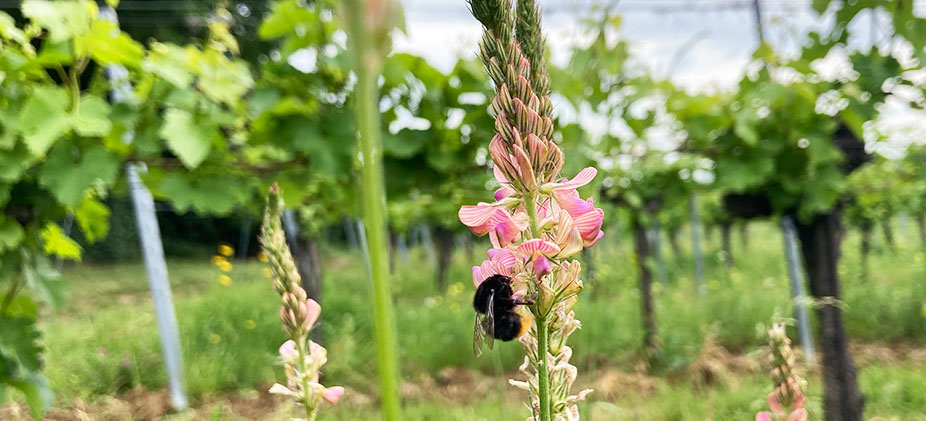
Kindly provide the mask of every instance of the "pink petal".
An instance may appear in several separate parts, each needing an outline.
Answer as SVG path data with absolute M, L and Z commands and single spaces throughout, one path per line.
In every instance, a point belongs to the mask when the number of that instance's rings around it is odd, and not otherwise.
M 755 421 L 772 421 L 771 415 L 768 411 L 764 411 L 756 414 L 756 416 Z
M 518 252 L 523 256 L 532 256 L 536 253 L 540 253 L 546 255 L 555 255 L 560 252 L 560 248 L 556 245 L 547 241 L 540 239 L 532 239 L 524 242 L 518 246 Z
M 515 190 L 505 185 L 495 191 L 494 195 L 495 201 L 499 201 L 515 194 Z
M 478 235 L 483 235 L 491 229 L 486 225 L 492 217 L 497 215 L 498 212 L 505 212 L 494 207 L 483 204 L 475 206 L 462 206 L 458 213 L 458 217 L 463 224 L 471 228 L 474 233 Z
M 535 272 L 538 278 L 550 273 L 552 270 L 552 266 L 548 259 L 545 256 L 541 255 L 534 258 L 533 261 Z
M 555 195 L 557 202 L 562 209 L 567 211 L 571 215 L 575 217 L 589 212 L 594 209 L 594 205 L 585 200 L 581 199 L 578 195 L 573 195 L 566 193 L 557 192 Z
M 510 183 L 509 182 L 509 181 L 498 165 L 494 165 L 493 168 L 493 173 L 495 178 L 498 183 L 504 186 Z
M 586 167 L 577 174 L 573 179 L 564 181 L 560 188 L 575 189 L 579 187 L 585 186 L 593 180 L 597 174 L 597 170 L 593 167 Z
M 805 409 L 801 408 L 794 411 L 786 418 L 786 421 L 806 421 L 808 417 L 808 413 Z
M 333 387 L 325 388 L 322 393 L 322 397 L 327 401 L 333 404 L 337 403 L 344 393 L 344 388 L 339 386 Z
M 500 262 L 502 264 L 507 267 L 513 266 L 517 263 L 517 259 L 515 255 L 509 249 L 504 249 L 492 248 L 487 251 L 488 256 L 491 260 Z
M 480 266 L 473 266 L 472 269 L 473 282 L 475 287 L 478 288 L 479 286 L 486 278 L 483 274 Z
M 601 227 L 602 226 L 604 213 L 600 208 L 595 208 L 591 211 L 574 218 L 574 224 L 582 236 L 583 240 L 590 241 L 596 238 Z
M 310 326 L 314 324 L 320 316 L 321 310 L 321 306 L 314 299 L 308 298 L 305 303 L 307 308 L 307 324 Z
M 583 247 L 588 248 L 593 246 L 604 236 L 604 232 L 602 231 L 598 231 L 598 235 L 592 240 L 583 242 Z
M 767 403 L 770 409 L 774 412 L 778 414 L 782 413 L 782 407 L 777 398 L 774 393 L 769 394 L 767 398 Z
M 294 396 L 295 395 L 290 389 L 280 384 L 276 383 L 269 389 L 269 393 L 273 394 L 277 394 L 290 396 Z
M 281 345 L 279 349 L 279 353 L 282 357 L 287 358 L 291 358 L 297 354 L 295 341 L 291 340 L 288 340 Z

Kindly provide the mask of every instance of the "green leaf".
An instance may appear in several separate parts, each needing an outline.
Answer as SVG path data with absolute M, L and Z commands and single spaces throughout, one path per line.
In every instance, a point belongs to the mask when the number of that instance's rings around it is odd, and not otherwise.
M 76 206 L 84 197 L 84 192 L 98 180 L 108 186 L 114 182 L 119 169 L 120 162 L 118 158 L 101 147 L 94 147 L 82 152 L 80 158 L 75 162 L 74 149 L 69 146 L 62 146 L 54 149 L 43 166 L 39 179 L 40 184 L 50 190 L 60 203 L 67 206 Z
M 99 13 L 95 2 L 71 0 L 63 1 L 27 0 L 22 3 L 22 15 L 31 19 L 39 26 L 47 30 L 49 34 L 49 40 L 53 42 L 61 42 L 85 33 L 90 30 L 91 21 Z
M 197 62 L 198 78 L 197 85 L 207 97 L 215 101 L 222 102 L 230 106 L 235 106 L 255 83 L 246 62 L 228 60 L 221 52 L 213 50 L 207 50 Z
M 302 33 L 307 30 L 306 26 L 313 22 L 317 22 L 318 18 L 316 14 L 304 7 L 301 7 L 297 1 L 291 0 L 274 2 L 271 13 L 264 19 L 259 29 L 258 34 L 262 39 L 268 39 L 277 38 L 292 34 L 296 31 L 297 26 L 304 26 Z
M 71 121 L 65 107 L 70 103 L 68 93 L 62 88 L 55 86 L 37 86 L 25 104 L 19 118 L 19 124 L 25 143 L 31 152 L 37 156 L 44 156 L 53 143 L 71 128 Z
M 18 28 L 14 19 L 7 13 L 0 11 L 0 38 L 12 41 L 19 44 L 23 44 L 27 41 L 24 32 Z
M 200 213 L 213 214 L 225 214 L 233 210 L 235 205 L 246 200 L 250 191 L 247 184 L 233 178 L 213 176 L 190 181 L 182 174 L 174 172 L 165 176 L 159 187 L 162 193 L 176 208 L 184 211 L 193 210 Z
M 433 133 L 429 131 L 403 129 L 396 134 L 384 133 L 383 140 L 383 146 L 386 154 L 399 158 L 410 158 L 419 152 L 428 142 L 432 140 Z
M 83 199 L 74 212 L 75 218 L 81 230 L 88 242 L 92 243 L 102 238 L 105 238 L 109 230 L 109 222 L 110 210 L 103 203 L 88 195 Z
M 40 235 L 43 241 L 43 249 L 46 253 L 66 259 L 79 261 L 81 256 L 81 248 L 76 242 L 65 234 L 60 226 L 53 222 L 47 222 L 40 232 Z
M 96 95 L 88 94 L 83 96 L 80 102 L 79 114 L 72 116 L 73 120 L 72 124 L 76 133 L 82 136 L 93 137 L 99 137 L 107 135 L 113 126 L 109 117 L 110 107 L 106 101 Z
M 822 15 L 827 9 L 830 3 L 830 0 L 812 0 L 812 8 L 818 15 Z
M 60 275 L 51 265 L 51 261 L 47 255 L 39 253 L 33 253 L 25 249 L 22 253 L 24 259 L 24 263 L 22 267 L 22 272 L 28 288 L 36 292 L 46 304 L 54 307 L 59 305 L 64 299 L 64 286 L 61 282 Z M 67 240 L 71 239 L 67 237 L 63 238 Z
M 156 42 L 151 44 L 150 52 L 144 63 L 145 68 L 170 83 L 179 88 L 188 88 L 193 79 L 193 74 L 189 66 L 191 58 L 190 52 L 183 48 L 173 44 L 165 44 Z
M 5 218 L 0 214 L 0 254 L 16 248 L 22 240 L 24 236 L 24 232 L 21 226 L 14 220 Z
M 97 20 L 92 23 L 89 31 L 75 39 L 76 51 L 79 56 L 84 56 L 88 55 L 102 64 L 117 64 L 135 67 L 139 65 L 144 55 L 144 51 L 141 45 L 125 33 L 120 31 L 116 25 L 107 21 Z
M 197 124 L 192 114 L 184 110 L 172 108 L 165 113 L 164 122 L 159 131 L 160 138 L 165 139 L 170 150 L 177 155 L 183 164 L 190 169 L 194 169 L 199 166 L 208 155 L 212 145 L 212 141 L 218 134 L 216 126 L 208 124 Z

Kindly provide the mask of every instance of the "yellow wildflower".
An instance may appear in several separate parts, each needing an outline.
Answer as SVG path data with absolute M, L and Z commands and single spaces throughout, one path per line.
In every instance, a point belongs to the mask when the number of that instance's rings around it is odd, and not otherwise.
M 215 263 L 215 264 L 218 268 L 224 272 L 230 272 L 232 269 L 232 264 L 227 260 L 223 260 L 221 261 Z
M 218 250 L 219 254 L 225 257 L 230 257 L 234 255 L 234 250 L 231 246 L 224 244 L 223 244 L 218 247 Z
M 218 282 L 223 286 L 227 286 L 226 287 L 231 285 L 232 281 L 231 277 L 225 274 L 221 274 L 218 278 Z

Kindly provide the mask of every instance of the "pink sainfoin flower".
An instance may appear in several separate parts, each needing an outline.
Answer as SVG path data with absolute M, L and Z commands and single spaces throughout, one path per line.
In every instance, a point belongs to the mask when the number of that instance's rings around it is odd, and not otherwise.
M 306 296 L 306 292 L 301 286 L 301 279 L 285 239 L 281 222 L 281 216 L 284 205 L 278 188 L 275 184 L 270 190 L 267 207 L 265 211 L 260 241 L 269 263 L 275 289 L 281 297 L 280 315 L 283 329 L 288 338 L 279 348 L 279 354 L 287 379 L 286 385 L 274 384 L 270 389 L 271 393 L 289 396 L 298 402 L 305 410 L 305 420 L 315 420 L 322 400 L 335 404 L 344 393 L 343 387 L 326 387 L 319 383 L 321 367 L 327 362 L 327 349 L 307 338 L 321 315 L 321 306 L 314 300 Z
M 771 411 L 759 412 L 756 416 L 756 421 L 806 421 L 808 414 L 805 408 L 806 400 L 802 392 L 802 385 L 803 381 L 796 371 L 794 356 L 791 349 L 790 340 L 787 335 L 783 324 L 775 323 L 769 331 L 769 344 L 772 360 L 772 368 L 771 373 L 775 389 L 767 396 L 767 402 Z
M 512 1 L 469 0 L 470 9 L 485 29 L 480 48 L 481 57 L 495 86 L 491 109 L 495 116 L 497 132 L 488 145 L 495 178 L 499 185 L 493 196 L 494 201 L 462 207 L 458 214 L 460 221 L 478 236 L 488 236 L 493 248 L 489 252 L 489 259 L 473 269 L 474 286 L 478 287 L 488 276 L 499 275 L 510 277 L 516 296 L 533 298 L 526 307 L 532 315 L 532 326 L 520 339 L 526 354 L 522 372 L 528 379 L 511 383 L 529 391 L 532 416 L 539 420 L 573 420 L 579 418 L 577 404 L 591 391 L 569 394 L 578 371 L 569 362 L 572 352 L 565 340 L 580 326 L 572 309 L 582 288 L 580 263 L 569 259 L 587 247 L 591 247 L 603 237 L 602 224 L 604 213 L 591 198 L 582 198 L 577 190 L 593 181 L 598 171 L 594 167 L 585 168 L 569 179 L 561 174 L 565 161 L 563 152 L 553 139 L 554 130 L 549 76 L 544 62 L 545 44 L 537 21 L 518 21 L 523 18 L 541 15 L 536 1 L 520 0 L 515 12 Z M 523 46 L 514 35 L 514 29 L 529 31 L 522 36 L 536 37 Z M 525 45 L 532 51 L 521 50 Z

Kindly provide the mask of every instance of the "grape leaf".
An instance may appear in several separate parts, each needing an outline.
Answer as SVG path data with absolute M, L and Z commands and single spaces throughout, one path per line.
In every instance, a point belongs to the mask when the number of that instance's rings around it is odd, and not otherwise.
M 106 101 L 99 97 L 92 94 L 88 94 L 83 96 L 80 103 L 79 114 L 72 116 L 73 120 L 72 124 L 76 133 L 82 136 L 95 137 L 105 136 L 111 130 L 112 124 L 109 118 L 110 107 Z
M 148 70 L 179 88 L 187 88 L 193 79 L 193 75 L 190 69 L 188 68 L 190 60 L 190 52 L 179 46 L 172 44 L 165 44 L 156 42 L 151 44 L 149 55 L 145 61 L 144 66 Z
M 101 238 L 105 238 L 109 230 L 109 222 L 110 210 L 103 203 L 88 195 L 80 203 L 74 211 L 75 218 L 84 236 L 91 244 Z
M 115 24 L 107 21 L 97 20 L 92 23 L 89 31 L 75 39 L 76 52 L 80 56 L 88 55 L 94 59 L 104 64 L 117 64 L 135 67 L 139 65 L 144 55 L 142 46 L 125 33 L 120 31 Z
M 104 185 L 111 185 L 115 180 L 119 167 L 119 160 L 113 155 L 101 147 L 94 147 L 82 152 L 79 161 L 74 162 L 74 149 L 67 144 L 53 149 L 42 169 L 39 179 L 40 184 L 50 190 L 61 204 L 68 206 L 76 206 L 84 197 L 84 192 L 98 180 L 101 180 Z
M 43 241 L 43 248 L 46 253 L 58 256 L 65 259 L 79 261 L 81 256 L 81 248 L 75 241 L 67 236 L 59 225 L 53 222 L 48 222 L 41 230 L 40 235 Z
M 195 122 L 192 114 L 187 111 L 174 108 L 170 108 L 165 115 L 164 122 L 159 131 L 159 135 L 166 140 L 171 151 L 175 153 L 187 168 L 194 169 L 199 166 L 208 155 L 212 145 L 212 140 L 219 134 L 214 126 L 206 124 L 199 125 Z
M 30 18 L 34 23 L 48 31 L 50 41 L 55 42 L 65 41 L 79 35 L 86 33 L 90 29 L 91 21 L 97 14 L 98 10 L 95 2 L 70 0 L 66 1 L 27 0 L 23 2 L 21 9 L 23 16 Z
M 68 132 L 71 127 L 71 121 L 66 110 L 69 100 L 68 93 L 62 88 L 55 86 L 37 86 L 25 104 L 19 118 L 19 124 L 25 143 L 34 155 L 43 156 L 58 138 Z
M 22 240 L 24 236 L 24 233 L 20 225 L 14 220 L 5 218 L 0 215 L 0 253 L 16 248 Z
M 215 214 L 225 214 L 234 209 L 235 204 L 243 202 L 248 196 L 249 191 L 246 184 L 232 178 L 213 176 L 191 181 L 179 173 L 174 172 L 165 176 L 159 187 L 162 192 L 178 210 L 193 210 L 200 213 Z

